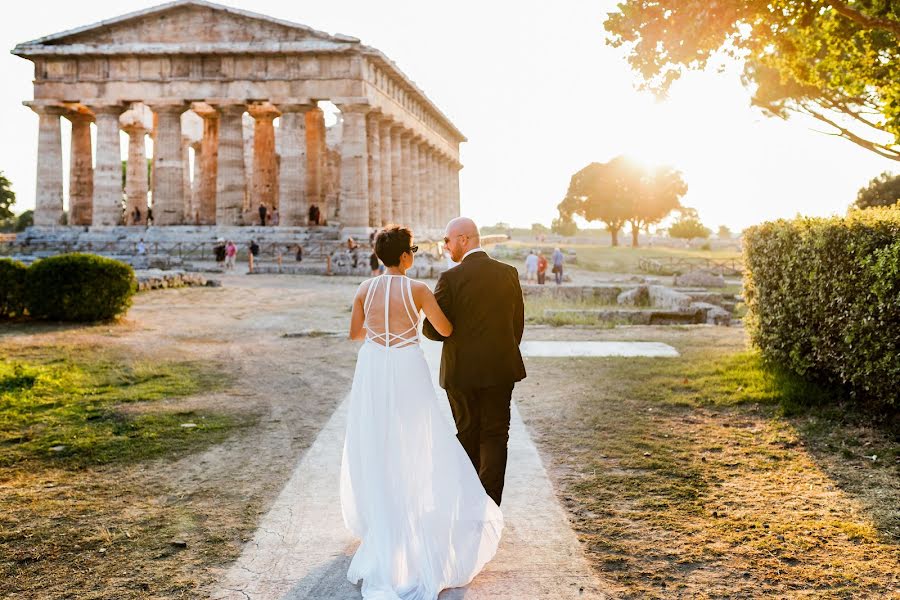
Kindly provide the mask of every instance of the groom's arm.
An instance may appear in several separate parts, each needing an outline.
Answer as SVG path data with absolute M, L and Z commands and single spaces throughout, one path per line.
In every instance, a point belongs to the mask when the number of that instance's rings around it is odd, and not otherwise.
M 453 316 L 451 308 L 451 296 L 448 284 L 444 273 L 442 273 L 434 290 L 435 297 L 442 311 L 451 323 L 453 323 Z M 436 330 L 427 318 L 423 321 L 423 334 L 429 339 L 436 341 L 443 341 L 447 339 Z
M 524 331 L 524 325 L 525 321 L 524 312 L 524 300 L 517 270 L 513 269 L 514 296 L 513 301 L 513 319 L 514 331 L 516 338 L 517 344 L 521 344 Z

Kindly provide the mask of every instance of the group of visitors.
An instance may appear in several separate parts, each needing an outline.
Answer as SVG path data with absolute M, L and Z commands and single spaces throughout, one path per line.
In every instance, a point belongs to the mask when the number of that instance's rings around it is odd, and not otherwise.
M 213 249 L 216 262 L 222 264 L 221 268 L 225 271 L 232 271 L 235 267 L 236 259 L 238 251 L 238 247 L 233 240 L 226 240 L 219 238 Z M 252 273 L 254 268 L 254 259 L 259 256 L 260 246 L 255 240 L 251 239 L 248 245 L 248 273 Z
M 531 283 L 535 282 L 539 285 L 545 284 L 545 280 L 546 272 L 549 262 L 542 251 L 531 250 L 525 260 L 526 282 Z M 552 271 L 554 275 L 556 284 L 561 285 L 563 278 L 563 270 L 564 256 L 562 252 L 559 248 L 555 248 L 551 258 L 553 264 Z
M 260 203 L 258 207 L 258 212 L 261 226 L 278 226 L 280 222 L 280 215 L 277 207 L 273 207 L 270 211 L 266 203 Z

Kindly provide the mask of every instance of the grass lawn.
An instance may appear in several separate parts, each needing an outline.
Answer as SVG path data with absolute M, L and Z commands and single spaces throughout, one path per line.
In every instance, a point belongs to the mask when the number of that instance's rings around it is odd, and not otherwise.
M 771 374 L 756 354 L 743 348 L 743 339 L 727 330 L 685 327 L 647 330 L 647 341 L 665 341 L 677 347 L 682 357 L 671 359 L 529 359 L 529 377 L 517 386 L 516 395 L 524 416 L 547 462 L 573 524 L 598 575 L 624 598 L 800 597 L 831 598 L 895 598 L 900 580 L 900 451 L 895 433 L 844 405 L 828 404 L 832 392 Z
M 217 556 L 231 545 L 204 532 L 223 530 L 224 524 L 205 524 L 190 503 L 167 495 L 153 475 L 166 463 L 220 442 L 240 427 L 252 424 L 254 420 L 233 413 L 185 409 L 176 399 L 225 388 L 230 380 L 214 366 L 188 362 L 147 362 L 139 358 L 93 347 L 38 346 L 21 349 L 5 348 L 0 365 L 0 598 L 146 598 L 152 589 L 157 597 L 183 597 L 190 584 L 172 578 L 170 561 L 179 561 L 177 539 L 201 539 L 207 556 Z M 160 571 L 169 571 L 168 581 Z
M 642 258 L 651 259 L 686 258 L 691 259 L 740 260 L 741 252 L 734 250 L 704 250 L 689 248 L 645 247 L 632 248 L 628 246 L 611 247 L 607 244 L 561 245 L 563 251 L 574 250 L 577 256 L 577 267 L 589 271 L 619 273 L 640 273 L 639 263 Z M 511 249 L 526 249 L 542 247 L 546 256 L 554 250 L 552 245 L 542 245 L 511 240 L 504 245 Z M 524 268 L 522 264 L 518 264 L 519 269 Z M 507 261 L 514 265 L 516 261 Z

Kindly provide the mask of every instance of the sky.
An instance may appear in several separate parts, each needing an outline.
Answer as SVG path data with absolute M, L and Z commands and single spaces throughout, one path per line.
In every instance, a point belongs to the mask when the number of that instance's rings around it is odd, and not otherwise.
M 300 23 L 328 32 L 349 34 L 384 52 L 421 88 L 470 140 L 461 147 L 461 211 L 485 225 L 501 221 L 522 227 L 537 222 L 549 224 L 573 174 L 591 162 L 605 162 L 622 153 L 650 163 L 667 163 L 681 170 L 690 190 L 681 202 L 698 210 L 705 225 L 715 228 L 723 224 L 735 231 L 762 221 L 791 216 L 841 214 L 855 198 L 857 190 L 882 171 L 900 171 L 899 163 L 878 157 L 845 140 L 819 133 L 809 121 L 770 119 L 749 106 L 749 92 L 740 85 L 738 64 L 724 63 L 725 70 L 691 74 L 675 85 L 668 99 L 661 102 L 648 93 L 638 91 L 622 50 L 606 45 L 603 22 L 616 3 L 611 0 L 493 0 L 457 0 L 447 3 L 401 0 L 345 0 L 341 3 L 227 0 L 228 5 Z M 0 168 L 14 184 L 17 213 L 34 205 L 37 117 L 20 102 L 32 98 L 33 63 L 4 52 L 0 57 L 4 85 L 0 87 Z M 18 3 L 5 7 L 0 30 L 0 46 L 10 50 L 18 43 L 159 4 L 152 1 L 130 0 L 80 2 L 45 0 L 39 4 Z

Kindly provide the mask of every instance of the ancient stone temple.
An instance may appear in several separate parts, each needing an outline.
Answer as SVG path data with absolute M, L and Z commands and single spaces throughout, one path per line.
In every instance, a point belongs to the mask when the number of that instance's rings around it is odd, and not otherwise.
M 278 227 L 307 226 L 309 206 L 318 206 L 322 220 L 356 233 L 394 221 L 435 232 L 459 212 L 459 146 L 466 138 L 399 68 L 379 51 L 349 36 L 325 34 L 302 25 L 197 0 L 181 0 L 20 44 L 12 52 L 35 63 L 34 99 L 24 103 L 39 115 L 35 226 L 57 226 L 64 212 L 61 118 L 72 122 L 68 223 L 95 229 L 146 224 L 149 210 L 154 226 L 188 225 L 224 227 L 259 224 L 258 205 L 278 213 Z M 338 124 L 327 129 L 319 102 L 329 101 L 340 109 Z M 123 191 L 119 130 L 128 133 L 128 163 Z M 152 168 L 147 172 L 146 137 L 153 139 Z M 96 148 L 92 148 L 91 124 L 96 128 Z

